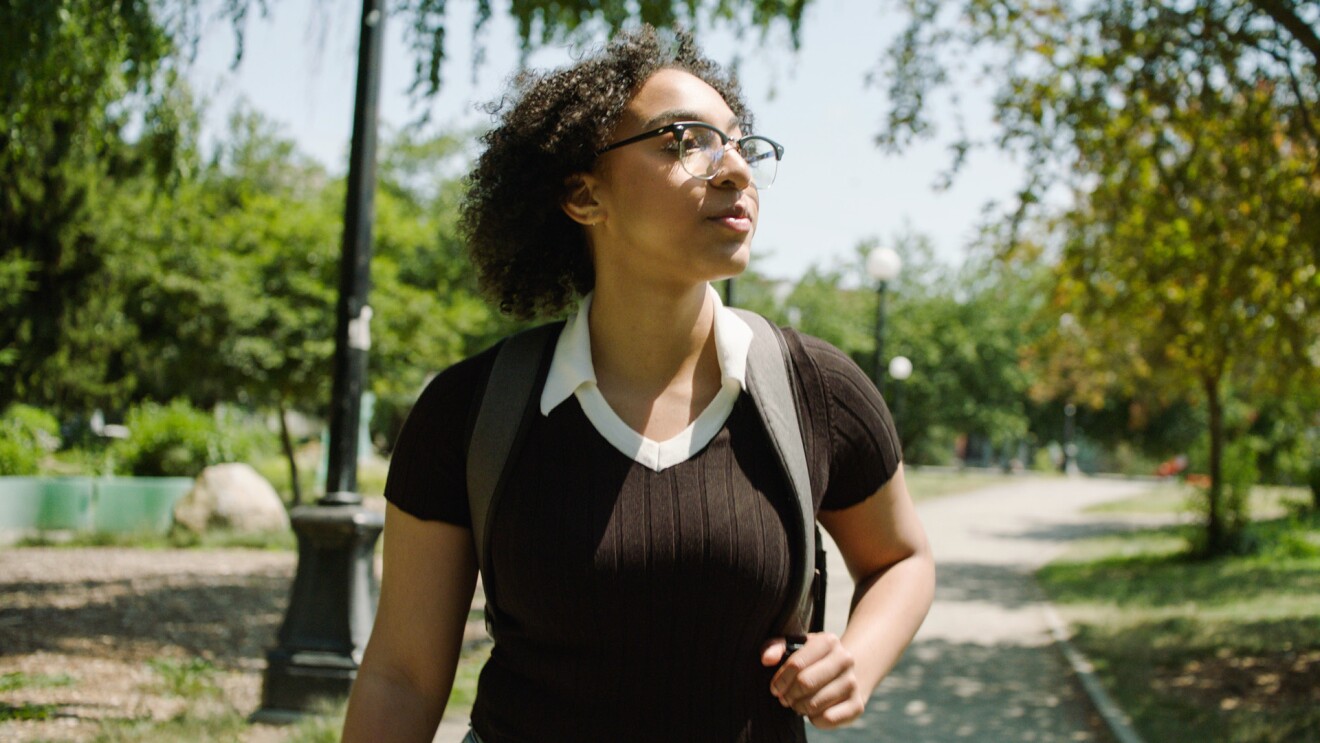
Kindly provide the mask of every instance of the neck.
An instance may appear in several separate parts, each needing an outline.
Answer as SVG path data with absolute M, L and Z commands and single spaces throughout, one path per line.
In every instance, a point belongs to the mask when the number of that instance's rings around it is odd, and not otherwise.
M 668 289 L 654 286 L 625 286 L 597 279 L 589 318 L 593 363 L 602 389 L 625 389 L 656 394 L 676 384 L 691 389 L 700 385 L 698 378 L 718 384 L 719 370 L 714 351 L 714 302 L 707 296 L 708 288 L 705 283 L 694 286 Z

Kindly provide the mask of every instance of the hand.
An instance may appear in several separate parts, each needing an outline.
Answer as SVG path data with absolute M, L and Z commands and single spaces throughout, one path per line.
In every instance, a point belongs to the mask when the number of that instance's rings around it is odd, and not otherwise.
M 862 714 L 866 701 L 855 677 L 853 656 L 836 635 L 829 633 L 815 633 L 809 635 L 805 644 L 788 658 L 772 678 L 770 691 L 782 704 L 807 717 L 814 726 L 821 729 L 831 729 L 852 722 Z M 777 638 L 767 643 L 762 652 L 761 661 L 764 666 L 772 667 L 780 663 L 786 647 L 785 638 Z

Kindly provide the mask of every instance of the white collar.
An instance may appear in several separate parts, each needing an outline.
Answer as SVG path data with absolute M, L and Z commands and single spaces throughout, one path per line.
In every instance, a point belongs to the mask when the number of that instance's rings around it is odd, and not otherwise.
M 554 354 L 540 402 L 542 415 L 547 415 L 584 385 L 597 386 L 597 381 L 592 360 L 588 317 L 592 299 L 590 292 L 582 300 L 577 314 L 568 320 L 557 341 Z M 717 357 L 724 387 L 734 382 L 740 391 L 746 389 L 746 362 L 753 334 L 746 322 L 724 306 L 717 291 L 707 285 L 708 295 L 714 304 L 714 333 Z
M 576 397 L 583 413 L 596 431 L 617 450 L 639 463 L 657 472 L 690 459 L 705 447 L 722 429 L 744 389 L 747 356 L 752 338 L 752 330 L 739 316 L 722 306 L 717 293 L 707 288 L 715 305 L 713 329 L 722 379 L 721 389 L 696 419 L 683 431 L 663 442 L 649 439 L 632 429 L 614 412 L 599 390 L 592 362 L 588 321 L 591 296 L 585 297 L 577 315 L 568 321 L 557 342 L 548 377 L 541 398 L 541 414 L 547 415 L 570 396 Z

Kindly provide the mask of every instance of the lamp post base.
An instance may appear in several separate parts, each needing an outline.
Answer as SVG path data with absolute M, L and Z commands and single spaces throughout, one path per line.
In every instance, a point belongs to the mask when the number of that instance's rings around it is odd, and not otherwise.
M 345 697 L 351 688 L 374 619 L 378 590 L 374 567 L 374 546 L 383 526 L 383 515 L 356 505 L 320 505 L 295 508 L 290 518 L 299 543 L 299 562 L 286 615 L 279 633 L 279 646 L 268 653 L 261 709 L 252 716 L 256 722 L 289 723 L 301 716 L 317 712 L 318 704 Z

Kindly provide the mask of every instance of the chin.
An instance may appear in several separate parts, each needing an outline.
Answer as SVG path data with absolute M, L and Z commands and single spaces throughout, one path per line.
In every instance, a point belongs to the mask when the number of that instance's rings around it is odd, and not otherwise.
M 722 280 L 740 275 L 748 268 L 751 256 L 751 249 L 750 242 L 745 242 L 735 247 L 734 251 L 724 256 L 723 264 L 718 275 L 711 280 Z

